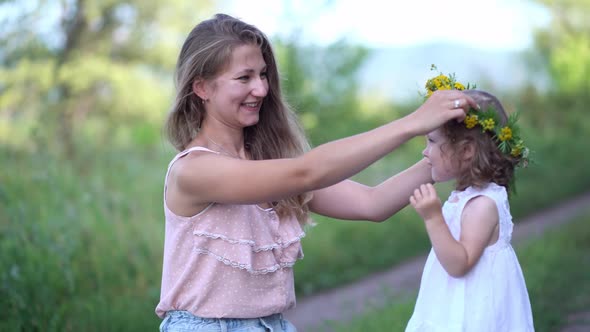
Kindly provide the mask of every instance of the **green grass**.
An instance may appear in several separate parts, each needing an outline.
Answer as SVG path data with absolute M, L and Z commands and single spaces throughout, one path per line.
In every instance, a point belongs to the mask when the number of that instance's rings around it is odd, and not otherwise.
M 47 331 L 138 331 L 153 330 L 160 322 L 153 312 L 159 296 L 164 231 L 162 201 L 162 188 L 166 165 L 175 153 L 164 145 L 132 147 L 116 144 L 100 145 L 88 139 L 73 158 L 65 159 L 48 150 L 27 151 L 0 144 L 1 169 L 0 176 L 0 308 L 0 330 Z M 407 208 L 383 224 L 360 222 L 343 222 L 320 217 L 316 218 L 318 225 L 310 230 L 303 242 L 305 258 L 295 266 L 297 294 L 302 296 L 348 283 L 374 272 L 386 269 L 408 258 L 425 253 L 430 246 L 422 222 L 412 209 Z M 552 157 L 539 158 L 542 162 L 523 173 L 519 180 L 519 195 L 514 198 L 511 206 L 517 215 L 524 215 L 587 189 L 590 185 L 590 158 L 584 158 L 584 142 L 574 137 L 550 137 L 545 140 L 539 135 L 539 154 Z M 419 158 L 424 139 L 419 138 L 408 142 L 400 151 L 373 165 L 356 178 L 363 183 L 376 184 Z M 449 185 L 438 185 L 442 197 L 450 191 Z M 566 165 L 568 172 L 555 172 Z M 561 152 L 552 149 L 568 146 Z
M 548 332 L 557 331 L 566 324 L 568 315 L 578 312 L 587 311 L 590 306 L 590 234 L 590 210 L 584 215 L 574 220 L 563 229 L 549 232 L 541 237 L 516 248 L 526 281 L 532 307 L 535 330 L 541 332 Z M 368 331 L 403 331 L 412 313 L 415 300 L 415 295 L 412 299 L 400 298 L 391 298 L 385 306 L 378 308 L 368 308 L 364 314 L 354 318 L 349 322 L 326 322 L 320 330 L 355 332 Z
M 377 271 L 386 269 L 408 258 L 421 254 L 429 246 L 428 238 L 423 229 L 423 224 L 413 217 L 414 212 L 409 209 L 404 209 L 398 215 L 387 222 L 379 224 L 360 222 L 337 221 L 321 217 L 314 218 L 318 224 L 307 232 L 307 236 L 302 240 L 305 256 L 295 267 L 296 281 L 296 287 L 298 294 L 303 295 L 311 294 L 319 290 L 326 289 L 355 280 L 367 275 L 367 271 Z
M 76 162 L 62 163 L 43 153 L 25 155 L 3 151 L 1 156 L 5 166 L 13 171 L 2 175 L 0 191 L 0 293 L 0 330 L 85 331 L 143 331 L 153 329 L 158 320 L 153 311 L 159 295 L 163 233 L 161 198 L 162 180 L 165 165 L 161 161 L 151 160 L 150 156 L 127 158 L 126 154 L 114 155 L 97 150 L 81 156 Z M 142 167 L 151 163 L 158 163 L 157 167 Z

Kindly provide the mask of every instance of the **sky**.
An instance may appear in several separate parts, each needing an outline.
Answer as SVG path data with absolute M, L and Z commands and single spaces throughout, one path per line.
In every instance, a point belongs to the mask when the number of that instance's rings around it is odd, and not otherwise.
M 531 45 L 534 28 L 548 25 L 550 17 L 548 10 L 530 0 L 410 0 L 406 1 L 368 0 L 218 0 L 218 10 L 240 18 L 247 22 L 255 25 L 271 37 L 296 35 L 300 42 L 326 45 L 342 39 L 372 48 L 403 47 L 437 42 L 442 43 L 457 43 L 476 48 L 494 50 L 517 50 L 524 49 Z M 4 15 L 9 15 L 11 5 L 3 7 Z M 36 1 L 23 1 L 20 5 L 33 5 Z
M 480 49 L 497 50 L 521 50 L 532 44 L 532 33 L 535 28 L 546 26 L 549 21 L 548 11 L 539 5 L 527 0 L 424 0 L 402 1 L 367 0 L 327 0 L 322 1 L 304 0 L 280 0 L 276 1 L 260 0 L 227 0 L 222 2 L 220 10 L 255 25 L 269 36 L 287 36 L 295 34 L 305 43 L 324 45 L 343 39 L 373 48 L 402 47 L 439 42 L 458 43 Z
M 431 73 L 427 70 L 433 62 L 442 70 L 451 71 L 479 82 L 481 76 L 505 86 L 507 81 L 518 85 L 528 78 L 526 70 L 512 59 L 503 60 L 502 54 L 511 54 L 531 47 L 534 29 L 547 27 L 550 21 L 549 10 L 530 0 L 412 0 L 405 1 L 369 0 L 218 0 L 216 11 L 224 12 L 257 26 L 270 37 L 297 37 L 296 41 L 299 45 L 310 44 L 325 46 L 344 39 L 352 44 L 361 45 L 374 50 L 364 64 L 359 77 L 363 82 L 362 87 L 368 91 L 384 91 L 387 96 L 394 94 L 397 98 L 415 95 L 416 83 Z M 420 53 L 403 51 L 418 46 L 432 46 L 432 44 L 444 45 L 451 48 L 450 52 L 424 47 Z M 62 41 L 59 34 L 52 33 L 51 28 L 43 29 L 49 39 L 57 44 Z M 11 16 L 9 4 L 0 10 L 0 18 Z M 21 0 L 18 7 L 35 5 L 36 1 Z M 47 27 L 54 23 L 50 18 L 56 15 L 45 15 Z M 395 52 L 396 58 L 388 52 L 391 48 Z

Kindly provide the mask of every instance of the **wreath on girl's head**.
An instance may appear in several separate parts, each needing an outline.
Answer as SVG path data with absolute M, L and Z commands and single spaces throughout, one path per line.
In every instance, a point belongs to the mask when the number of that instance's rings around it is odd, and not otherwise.
M 498 144 L 498 148 L 502 153 L 511 155 L 519 160 L 517 167 L 527 167 L 529 160 L 529 151 L 520 135 L 520 129 L 517 123 L 518 119 L 518 113 L 511 113 L 506 124 L 502 126 L 498 118 L 498 114 L 494 110 L 492 106 L 487 109 L 478 111 L 472 108 L 468 112 L 463 122 L 468 129 L 480 126 L 483 132 L 490 131 Z M 455 74 L 445 75 L 439 72 L 438 76 L 428 79 L 425 85 L 426 91 L 424 98 L 428 99 L 434 91 L 441 90 L 464 90 L 475 89 L 476 86 L 468 83 L 466 86 L 456 80 Z M 437 67 L 433 64 L 430 70 L 437 70 Z

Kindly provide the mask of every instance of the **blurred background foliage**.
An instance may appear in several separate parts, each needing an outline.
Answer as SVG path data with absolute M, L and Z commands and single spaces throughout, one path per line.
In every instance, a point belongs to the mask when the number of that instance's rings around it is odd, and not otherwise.
M 0 330 L 43 331 L 142 331 L 155 329 L 159 321 L 153 312 L 159 296 L 163 240 L 162 185 L 167 163 L 175 153 L 162 136 L 162 125 L 173 96 L 172 70 L 181 44 L 193 24 L 215 13 L 216 1 L 94 0 L 45 0 L 15 1 L 0 1 L 0 164 Z M 521 110 L 521 122 L 537 163 L 518 174 L 518 193 L 511 202 L 516 218 L 589 189 L 590 167 L 585 137 L 590 130 L 587 108 L 590 101 L 590 1 L 584 0 L 553 1 L 537 0 L 551 10 L 552 26 L 536 33 L 534 47 L 523 54 L 533 78 L 540 73 L 549 77 L 549 87 L 541 90 L 534 80 L 520 89 L 499 95 L 510 111 Z M 342 41 L 326 47 L 302 45 L 296 36 L 273 40 L 279 62 L 286 98 L 297 110 L 313 145 L 366 130 L 401 116 L 417 108 L 420 101 L 401 103 L 359 94 L 359 69 L 372 50 Z M 425 252 L 430 248 L 422 224 L 415 213 L 407 208 L 383 224 L 339 222 L 316 216 L 317 227 L 310 229 L 304 243 L 306 258 L 295 267 L 297 295 L 303 296 L 350 282 Z M 418 137 L 355 177 L 358 181 L 373 185 L 419 160 L 424 140 Z M 438 184 L 442 196 L 452 188 Z

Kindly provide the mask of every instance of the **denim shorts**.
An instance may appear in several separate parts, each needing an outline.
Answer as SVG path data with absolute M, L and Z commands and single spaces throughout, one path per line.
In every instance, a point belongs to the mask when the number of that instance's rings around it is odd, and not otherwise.
M 288 321 L 283 318 L 282 314 L 276 314 L 264 317 L 248 319 L 220 318 L 202 318 L 194 315 L 187 311 L 168 311 L 165 318 L 160 325 L 160 332 L 258 332 L 297 332 L 296 328 Z

